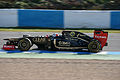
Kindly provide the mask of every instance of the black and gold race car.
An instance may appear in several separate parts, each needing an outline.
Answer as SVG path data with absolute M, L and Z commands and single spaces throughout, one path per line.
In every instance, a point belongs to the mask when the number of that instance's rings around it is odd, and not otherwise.
M 39 49 L 52 50 L 77 50 L 88 49 L 88 51 L 93 52 L 97 52 L 101 51 L 103 47 L 107 44 L 108 32 L 105 32 L 101 30 L 96 30 L 94 31 L 94 35 L 95 36 L 91 37 L 83 33 L 76 31 L 62 31 L 62 34 L 60 35 L 57 34 L 49 35 L 43 37 L 41 36 L 42 37 L 37 36 L 33 37 L 34 36 L 23 35 L 23 37 L 19 38 L 13 38 L 5 39 L 3 40 L 7 40 L 6 44 L 3 45 L 3 49 L 6 50 L 13 50 L 17 48 L 22 51 L 26 51 L 30 49 L 33 45 L 33 44 L 37 45 Z

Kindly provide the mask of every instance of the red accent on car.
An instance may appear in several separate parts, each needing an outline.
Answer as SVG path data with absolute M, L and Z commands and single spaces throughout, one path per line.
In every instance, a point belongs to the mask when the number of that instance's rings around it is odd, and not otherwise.
M 46 35 L 46 38 L 48 38 L 48 35 Z
M 55 35 L 58 36 L 58 34 Z
M 15 45 L 3 45 L 3 49 L 6 50 L 14 50 L 15 49 Z
M 101 44 L 102 49 L 105 45 L 106 45 L 108 36 L 108 32 L 100 31 L 96 31 L 95 29 L 94 34 L 94 39 L 98 40 Z

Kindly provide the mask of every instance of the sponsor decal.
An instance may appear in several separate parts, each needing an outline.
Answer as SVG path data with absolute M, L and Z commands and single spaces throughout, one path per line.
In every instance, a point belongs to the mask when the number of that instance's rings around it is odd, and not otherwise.
M 95 36 L 95 38 L 108 38 L 105 36 Z
M 73 38 L 75 36 L 75 32 L 71 32 L 70 34 Z
M 7 48 L 14 48 L 14 46 L 12 45 L 5 45 L 2 47 Z
M 88 47 L 72 47 L 70 46 L 70 42 L 68 42 L 69 44 L 69 46 L 64 46 L 66 45 L 62 46 L 58 46 L 55 44 L 59 42 L 56 42 L 56 39 L 54 39 L 54 44 L 56 48 L 61 49 L 79 49 L 84 48 L 84 49 Z M 64 42 L 64 41 L 63 40 L 63 42 Z M 58 43 L 58 45 L 59 45 L 59 44 Z
M 15 46 L 13 45 L 3 45 L 3 49 L 6 50 L 14 50 L 15 48 Z
M 40 37 L 36 37 L 32 39 L 34 42 L 43 42 L 47 39 Z
M 60 46 L 70 46 L 70 42 L 59 41 L 58 44 Z

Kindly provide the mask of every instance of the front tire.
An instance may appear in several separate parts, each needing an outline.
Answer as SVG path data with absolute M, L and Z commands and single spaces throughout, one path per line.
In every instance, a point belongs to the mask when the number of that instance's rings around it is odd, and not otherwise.
M 22 51 L 27 51 L 32 47 L 32 43 L 28 38 L 24 38 L 20 40 L 19 39 L 18 45 L 18 49 L 20 49 Z
M 96 53 L 101 51 L 102 50 L 100 42 L 96 40 L 91 41 L 88 45 L 88 49 L 91 53 L 92 52 Z

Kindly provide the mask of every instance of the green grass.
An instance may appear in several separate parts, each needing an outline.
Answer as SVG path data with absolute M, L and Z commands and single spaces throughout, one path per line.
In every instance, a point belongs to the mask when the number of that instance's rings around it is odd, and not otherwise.
M 10 28 L 0 28 L 0 31 L 6 31 L 19 32 L 61 32 L 63 30 L 61 29 L 35 29 L 37 28 L 33 29 L 24 29 Z M 68 30 L 72 30 L 79 31 L 85 33 L 93 33 L 94 30 L 84 29 L 86 30 L 80 29 L 65 29 Z M 106 31 L 109 33 L 120 33 L 120 30 L 103 30 Z
M 7 29 L 6 28 L 4 29 L 5 28 L 0 28 L 0 31 L 7 31 L 20 32 L 59 32 L 63 30 L 57 29 L 59 30 L 51 29 L 11 29 L 13 28 L 9 29 L 11 28 Z

